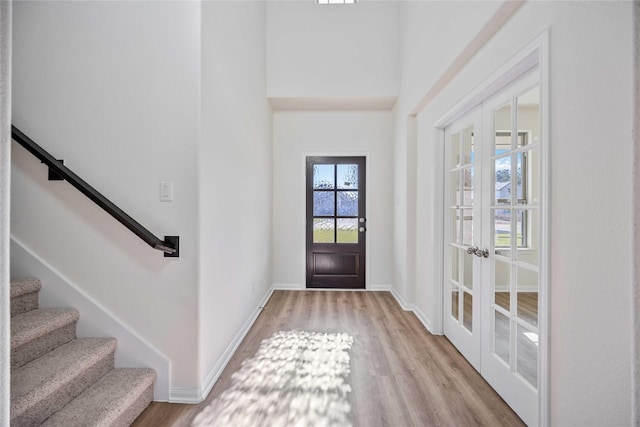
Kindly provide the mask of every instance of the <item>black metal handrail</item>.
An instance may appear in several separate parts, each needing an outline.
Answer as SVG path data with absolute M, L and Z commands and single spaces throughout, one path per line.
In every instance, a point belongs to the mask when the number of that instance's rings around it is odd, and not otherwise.
M 118 221 L 153 248 L 161 251 L 165 253 L 165 257 L 175 257 L 179 256 L 179 236 L 165 236 L 165 240 L 161 240 L 135 220 L 125 212 L 82 179 L 13 125 L 12 126 L 12 138 L 52 170 L 103 209 Z

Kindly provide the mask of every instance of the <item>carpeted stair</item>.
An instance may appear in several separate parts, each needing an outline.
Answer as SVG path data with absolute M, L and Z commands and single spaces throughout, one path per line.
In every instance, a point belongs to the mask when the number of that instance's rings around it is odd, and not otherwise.
M 61 308 L 51 309 L 39 309 L 38 294 L 41 287 L 40 280 L 31 278 L 11 280 L 11 426 L 51 426 L 77 427 L 94 426 L 129 426 L 153 400 L 153 390 L 156 374 L 152 369 L 132 368 L 114 368 L 114 356 L 118 341 L 112 338 L 76 338 L 76 324 L 80 313 L 74 309 Z

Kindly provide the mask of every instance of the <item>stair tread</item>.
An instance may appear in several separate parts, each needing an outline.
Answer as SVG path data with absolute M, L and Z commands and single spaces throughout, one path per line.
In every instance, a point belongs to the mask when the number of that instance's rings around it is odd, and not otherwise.
M 118 368 L 109 372 L 95 384 L 86 390 L 79 396 L 44 422 L 42 426 L 83 426 L 114 425 L 119 418 L 140 395 L 153 384 L 156 378 L 155 370 L 144 368 Z
M 10 280 L 10 297 L 14 298 L 30 293 L 34 292 L 38 292 L 41 288 L 41 283 L 40 279 L 29 277 L 24 278 L 16 278 Z
M 12 370 L 11 375 L 11 410 L 12 418 L 22 414 L 37 402 L 52 394 L 60 385 L 68 382 L 80 375 L 87 369 L 114 351 L 117 346 L 117 341 L 113 338 L 84 338 L 74 340 L 61 346 L 33 361 L 19 368 Z
M 36 339 L 42 337 L 55 330 L 75 322 L 79 319 L 79 311 L 72 308 L 56 308 L 54 309 L 38 309 L 20 314 L 12 318 L 11 323 L 11 348 L 13 349 L 23 345 Z

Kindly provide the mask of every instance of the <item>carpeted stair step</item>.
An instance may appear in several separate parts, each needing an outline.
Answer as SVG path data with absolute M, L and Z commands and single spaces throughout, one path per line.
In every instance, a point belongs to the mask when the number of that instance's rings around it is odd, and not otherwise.
M 22 366 L 38 358 L 48 352 L 76 338 L 76 323 L 79 318 L 79 310 L 67 308 L 57 308 L 55 309 L 36 309 L 18 315 L 12 318 L 11 323 L 11 367 L 14 368 Z
M 153 369 L 133 368 L 123 368 L 121 369 L 114 369 L 62 409 L 47 419 L 42 425 L 48 427 L 81 427 L 98 426 L 123 427 L 131 425 L 135 420 L 153 400 L 153 385 L 157 375 Z
M 113 369 L 114 363 L 114 355 L 117 345 L 116 339 L 110 338 L 102 339 L 94 338 L 74 340 L 19 368 L 14 368 L 11 373 L 11 403 L 10 410 L 12 427 L 34 426 L 40 424 L 71 401 Z
M 20 278 L 16 279 L 11 279 L 10 283 L 11 313 L 11 318 L 22 313 L 36 309 L 39 307 L 38 302 L 38 293 L 41 288 L 41 280 L 34 278 Z

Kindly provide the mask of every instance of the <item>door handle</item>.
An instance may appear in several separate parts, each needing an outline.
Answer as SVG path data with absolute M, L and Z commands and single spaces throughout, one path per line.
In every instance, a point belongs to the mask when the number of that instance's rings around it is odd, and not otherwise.
M 469 254 L 474 254 L 479 257 L 482 258 L 488 258 L 489 256 L 489 250 L 487 249 L 481 250 L 478 246 L 468 247 L 467 252 Z

